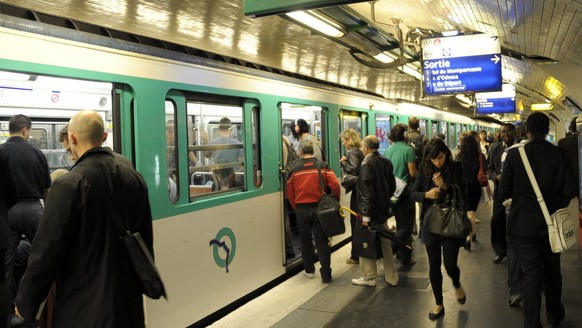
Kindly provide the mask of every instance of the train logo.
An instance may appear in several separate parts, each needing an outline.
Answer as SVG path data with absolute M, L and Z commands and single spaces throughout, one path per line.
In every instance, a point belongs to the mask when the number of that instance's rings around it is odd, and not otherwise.
M 216 237 L 209 242 L 209 246 L 213 246 L 213 254 L 215 262 L 219 267 L 224 267 L 227 274 L 229 271 L 228 266 L 233 260 L 235 255 L 236 249 L 236 239 L 234 234 L 232 230 L 226 227 L 224 227 L 217 233 Z M 219 251 L 219 248 L 223 248 L 226 254 L 225 258 L 222 258 Z M 222 240 L 225 236 L 229 241 Z M 228 244 L 230 244 L 230 248 L 229 248 Z

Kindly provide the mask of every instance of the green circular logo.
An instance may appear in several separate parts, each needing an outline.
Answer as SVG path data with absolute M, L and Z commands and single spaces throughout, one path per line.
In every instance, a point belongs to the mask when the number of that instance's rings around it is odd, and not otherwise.
M 232 230 L 226 227 L 224 227 L 219 231 L 214 239 L 210 241 L 210 246 L 213 246 L 213 254 L 215 262 L 219 267 L 225 267 L 227 274 L 229 271 L 228 266 L 233 260 L 235 255 L 236 249 L 236 239 L 234 234 Z M 220 256 L 219 251 L 219 247 L 223 248 L 227 256 L 224 259 Z M 223 240 L 223 237 L 227 237 L 230 242 Z M 230 244 L 230 249 L 228 245 L 228 244 Z

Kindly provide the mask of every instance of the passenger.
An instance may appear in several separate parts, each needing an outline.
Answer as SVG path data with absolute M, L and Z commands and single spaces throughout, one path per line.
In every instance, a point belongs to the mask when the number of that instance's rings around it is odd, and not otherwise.
M 421 166 L 423 153 L 424 148 L 428 142 L 428 137 L 422 134 L 419 130 L 420 126 L 420 122 L 418 118 L 414 117 L 410 117 L 408 120 L 408 130 L 407 134 L 406 139 L 410 146 L 414 149 L 416 156 L 416 166 L 419 167 Z M 446 135 L 445 137 L 445 143 L 446 141 Z
M 292 209 L 287 195 L 287 188 L 283 188 L 284 202 L 284 207 L 285 250 L 287 259 L 295 257 L 295 254 L 292 235 L 291 230 L 290 217 Z M 286 177 L 289 170 L 294 164 L 297 160 L 297 155 L 287 136 L 282 135 L 282 154 L 284 173 Z
M 8 211 L 9 225 L 11 230 L 10 239 L 10 247 L 6 250 L 5 267 L 7 274 L 7 279 L 13 287 L 8 290 L 8 296 L 9 302 L 13 303 L 16 290 L 14 282 L 14 260 L 19 243 L 23 235 L 31 242 L 33 242 L 43 210 L 42 200 L 46 199 L 46 194 L 51 184 L 47 160 L 42 151 L 28 142 L 32 123 L 29 117 L 22 115 L 16 115 L 10 119 L 9 124 L 10 138 L 0 146 L 4 150 L 8 157 L 10 168 L 19 189 L 19 202 Z
M 78 160 L 72 155 L 69 144 L 68 137 L 68 124 L 63 127 L 59 133 L 59 142 L 61 142 L 72 162 Z M 51 180 L 54 181 L 54 179 Z
M 339 181 L 332 170 L 328 169 L 327 164 L 316 159 L 313 154 L 314 144 L 309 140 L 303 140 L 299 146 L 299 154 L 301 158 L 290 170 L 287 176 L 287 190 L 290 203 L 297 215 L 297 223 L 301 241 L 301 252 L 303 259 L 304 275 L 311 279 L 315 278 L 314 255 L 312 236 L 312 231 L 317 248 L 317 255 L 321 265 L 320 274 L 323 283 L 330 283 L 332 278 L 330 265 L 331 257 L 331 252 L 327 237 L 322 228 L 316 213 L 318 202 L 322 194 L 317 167 L 321 167 L 321 174 L 326 185 L 339 200 L 340 194 Z
M 415 182 L 411 197 L 414 201 L 423 202 L 423 210 L 421 216 L 422 221 L 426 212 L 434 201 L 441 203 L 445 201 L 447 194 L 451 193 L 451 185 L 462 186 L 462 170 L 459 162 L 453 161 L 451 152 L 443 141 L 439 139 L 432 139 L 427 146 L 422 169 Z M 443 278 L 441 270 L 441 265 L 443 258 L 446 271 L 452 280 L 457 301 L 463 305 L 466 300 L 466 295 L 460 283 L 460 270 L 457 264 L 459 249 L 465 241 L 463 238 L 454 238 L 442 237 L 421 229 L 420 236 L 426 247 L 429 263 L 429 277 L 436 303 L 435 307 L 429 312 L 429 320 L 435 320 L 443 316 L 445 312 L 442 291 L 442 284 Z
M 236 182 L 235 171 L 239 168 L 238 163 L 243 161 L 243 155 L 242 148 L 228 148 L 230 149 L 214 150 L 209 150 L 205 152 L 205 157 L 212 158 L 213 164 L 237 164 L 233 167 L 220 168 L 214 171 L 218 180 L 220 190 L 225 190 L 236 187 Z M 232 125 L 231 120 L 224 116 L 219 122 L 219 136 L 209 141 L 207 145 L 242 145 L 241 141 L 235 139 L 230 136 Z
M 547 323 L 552 327 L 558 327 L 565 315 L 565 310 L 561 301 L 562 283 L 560 264 L 560 254 L 552 252 L 549 244 L 547 224 L 532 187 L 519 152 L 515 149 L 509 151 L 504 166 L 499 195 L 502 199 L 513 198 L 507 222 L 507 235 L 515 245 L 523 273 L 524 327 L 541 327 L 540 316 L 542 285 L 545 297 Z M 572 175 L 571 163 L 567 152 L 549 143 L 545 139 L 549 129 L 549 119 L 544 113 L 533 113 L 527 118 L 526 125 L 528 141 L 524 146 L 536 180 L 541 190 L 545 202 L 550 213 L 567 206 L 569 202 L 577 193 L 577 187 Z
M 558 141 L 558 147 L 559 147 L 568 151 L 574 173 L 574 180 L 579 184 L 579 163 L 578 165 L 579 157 L 579 150 L 577 129 L 576 125 L 576 121 L 578 117 L 574 117 L 571 121 L 569 128 L 569 133 L 563 138 Z
M 317 139 L 313 134 L 309 134 L 309 126 L 304 119 L 297 119 L 294 128 L 292 132 L 294 139 L 299 141 L 308 140 L 312 142 L 314 146 L 314 157 L 318 160 L 323 161 L 323 156 L 321 148 Z M 299 149 L 296 150 L 299 151 Z
M 363 215 L 362 222 L 363 228 L 376 227 L 384 230 L 388 230 L 387 221 L 390 215 L 391 204 L 389 200 L 392 196 L 396 187 L 392 163 L 386 158 L 379 154 L 378 150 L 379 146 L 379 141 L 376 136 L 370 135 L 363 139 L 362 144 L 362 150 L 365 156 L 361 166 L 356 187 L 358 195 L 358 213 Z M 393 264 L 393 256 L 391 242 L 386 238 L 380 238 L 380 242 L 383 255 L 384 274 L 386 282 L 391 286 L 398 286 L 398 276 Z M 360 269 L 362 276 L 357 279 L 352 279 L 352 284 L 360 286 L 376 286 L 376 278 L 378 274 L 376 260 L 360 257 Z
M 343 172 L 341 183 L 347 193 L 351 193 L 350 200 L 350 209 L 357 210 L 357 195 L 356 184 L 361 164 L 364 158 L 364 155 L 361 150 L 361 142 L 360 137 L 354 129 L 348 128 L 341 133 L 340 138 L 346 150 L 346 155 L 340 158 L 339 162 Z M 353 236 L 355 230 L 360 228 L 360 224 L 357 219 L 356 215 L 350 214 L 350 219 L 351 235 Z M 354 253 L 354 249 L 352 246 L 351 255 L 346 261 L 347 264 L 359 264 L 359 256 Z
M 481 160 L 481 164 L 485 169 L 486 165 L 485 157 L 481 155 L 479 143 L 474 135 L 470 134 L 462 138 L 461 143 L 460 151 L 457 156 L 457 161 L 460 161 L 462 170 L 462 178 L 463 182 L 461 188 L 465 197 L 464 202 L 468 217 L 472 223 L 472 231 L 467 237 L 464 246 L 465 250 L 471 250 L 471 241 L 476 241 L 476 223 L 481 221 L 477 219 L 477 209 L 481 196 L 482 189 L 477 179 Z
M 485 130 L 481 130 L 479 133 L 479 142 L 480 144 L 481 152 L 485 157 L 486 160 L 488 157 L 489 146 L 490 146 L 489 142 L 487 140 L 487 133 Z
M 415 205 L 410 196 L 410 192 L 413 180 L 416 176 L 417 172 L 415 160 L 416 158 L 414 151 L 405 141 L 404 135 L 406 130 L 406 126 L 400 122 L 392 128 L 389 134 L 389 139 L 392 144 L 385 153 L 384 156 L 390 160 L 394 167 L 394 176 L 405 182 L 406 186 L 392 207 L 396 221 L 397 230 L 396 235 L 404 244 L 394 248 L 393 251 L 402 265 L 409 266 L 415 263 L 412 259 L 412 247 L 413 243 L 412 232 L 415 221 Z
M 123 242 L 108 220 L 122 220 L 129 231 L 140 232 L 147 247 L 153 253 L 152 219 L 147 190 L 144 180 L 132 167 L 116 159 L 111 150 L 101 147 L 104 135 L 103 117 L 93 111 L 82 111 L 73 116 L 69 124 L 69 140 L 72 154 L 78 159 L 71 171 L 55 181 L 48 198 L 47 205 L 31 250 L 29 264 L 22 280 L 16 301 L 17 312 L 30 321 L 34 318 L 51 287 L 52 282 L 56 281 L 57 305 L 55 309 L 55 327 L 144 327 L 144 317 L 142 293 Z
M 4 149 L 0 148 L 0 181 L 3 181 L 0 184 L 0 259 L 5 259 L 7 250 L 12 247 L 10 240 L 10 234 L 8 212 L 19 200 L 19 193 L 12 174 L 7 153 Z M 10 314 L 12 310 L 12 301 L 9 297 L 9 289 L 12 289 L 13 284 L 12 280 L 8 280 L 8 277 L 4 261 L 0 261 L 0 326 L 10 327 Z
M 501 262 L 507 255 L 506 220 L 505 208 L 503 205 L 503 200 L 499 194 L 499 185 L 501 180 L 502 164 L 502 157 L 506 149 L 512 146 L 515 141 L 515 125 L 508 123 L 504 123 L 500 130 L 502 141 L 491 146 L 490 151 L 488 167 L 488 178 L 493 181 L 495 186 L 493 196 L 493 211 L 491 219 L 491 243 L 495 253 L 493 262 L 497 264 Z M 510 291 L 515 283 L 519 283 L 509 275 L 509 283 Z M 520 289 L 516 287 L 516 291 Z

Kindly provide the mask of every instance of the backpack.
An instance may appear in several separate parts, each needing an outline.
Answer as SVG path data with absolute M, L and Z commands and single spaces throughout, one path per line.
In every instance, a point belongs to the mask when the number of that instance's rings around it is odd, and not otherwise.
M 287 157 L 285 169 L 287 173 L 289 170 L 297 160 L 298 159 L 298 155 L 291 143 L 286 140 L 284 141 L 287 151 Z
M 417 171 L 422 163 L 424 148 L 426 144 L 426 140 L 424 140 L 424 135 L 420 133 L 418 133 L 418 137 L 414 138 L 408 140 L 408 143 L 414 151 L 416 156 L 416 163 Z

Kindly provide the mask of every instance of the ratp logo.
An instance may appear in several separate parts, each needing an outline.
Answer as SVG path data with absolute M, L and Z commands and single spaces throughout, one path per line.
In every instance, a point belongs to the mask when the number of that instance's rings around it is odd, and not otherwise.
M 217 233 L 216 237 L 209 242 L 209 246 L 213 246 L 213 254 L 215 262 L 219 267 L 224 267 L 227 274 L 229 271 L 228 266 L 233 260 L 235 255 L 236 249 L 236 239 L 234 234 L 232 230 L 226 227 L 224 227 Z M 219 249 L 222 248 L 226 256 L 222 258 Z

